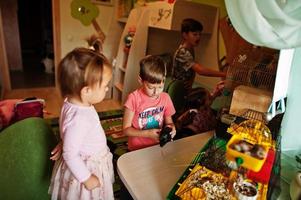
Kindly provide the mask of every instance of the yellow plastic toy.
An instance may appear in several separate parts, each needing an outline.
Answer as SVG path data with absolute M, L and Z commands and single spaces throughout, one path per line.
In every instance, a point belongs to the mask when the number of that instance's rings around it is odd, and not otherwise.
M 234 135 L 227 144 L 226 156 L 228 160 L 234 161 L 240 166 L 244 167 L 253 171 L 258 172 L 262 167 L 266 159 L 268 151 L 268 147 L 264 145 L 254 144 L 248 142 L 238 135 Z

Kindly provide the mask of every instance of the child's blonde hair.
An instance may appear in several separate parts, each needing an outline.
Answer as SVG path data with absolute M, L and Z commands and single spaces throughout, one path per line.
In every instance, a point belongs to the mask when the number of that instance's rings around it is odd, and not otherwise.
M 158 56 L 151 55 L 144 57 L 140 62 L 140 72 L 139 74 L 142 80 L 145 81 L 146 81 L 152 84 L 162 83 L 163 80 L 164 82 L 166 75 L 166 67 L 164 61 Z
M 63 97 L 70 96 L 74 96 L 81 97 L 80 93 L 83 87 L 88 86 L 92 86 L 97 83 L 101 84 L 102 80 L 103 73 L 104 67 L 111 67 L 110 63 L 104 55 L 100 53 L 101 47 L 101 40 L 99 40 L 93 36 L 88 40 L 88 43 L 93 45 L 92 48 L 76 48 L 70 52 L 63 58 L 59 64 L 58 69 L 58 78 L 60 90 Z

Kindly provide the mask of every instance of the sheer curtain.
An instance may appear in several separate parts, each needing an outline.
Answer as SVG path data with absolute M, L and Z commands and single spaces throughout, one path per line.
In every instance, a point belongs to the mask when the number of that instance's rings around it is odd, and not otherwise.
M 264 46 L 276 49 L 286 49 L 301 46 L 301 0 L 225 0 L 226 8 L 231 21 L 236 30 L 243 38 L 249 42 L 259 46 Z
M 280 49 L 280 55 L 273 97 L 273 101 L 271 105 L 275 109 L 272 113 L 272 117 L 276 113 L 275 102 L 287 96 L 289 100 L 287 101 L 286 110 L 282 123 L 281 128 L 282 135 L 281 146 L 282 151 L 291 150 L 300 150 L 301 139 L 300 136 L 301 129 L 300 122 L 300 114 L 301 110 L 300 103 L 301 96 L 300 89 L 301 82 L 299 77 L 301 72 L 300 64 L 301 62 L 301 0 L 225 0 L 226 8 L 231 21 L 235 29 L 243 38 L 249 42 L 259 46 L 264 46 L 276 49 Z M 284 110 L 280 110 L 282 113 Z

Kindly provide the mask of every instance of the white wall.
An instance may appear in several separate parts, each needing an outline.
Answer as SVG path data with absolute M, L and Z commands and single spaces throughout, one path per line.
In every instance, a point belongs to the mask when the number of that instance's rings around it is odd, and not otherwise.
M 281 131 L 282 139 L 281 143 L 282 147 L 282 151 L 291 150 L 301 150 L 301 93 L 301 77 L 300 79 L 301 73 L 301 47 L 296 48 L 293 60 L 290 76 L 288 88 L 287 103 L 286 111 L 283 119 Z
M 71 4 L 72 0 L 64 0 L 60 2 L 60 30 L 61 52 L 60 59 L 64 57 L 70 51 L 77 47 L 87 47 L 88 45 L 86 39 L 93 34 L 97 34 L 97 33 L 92 24 L 88 26 L 84 26 L 80 21 L 76 19 L 71 16 Z M 117 47 L 122 29 L 119 26 L 116 20 L 115 7 L 113 6 L 97 5 L 99 10 L 99 14 L 96 20 L 102 30 L 106 36 L 103 49 L 104 55 L 111 61 L 116 55 Z M 111 98 L 111 90 L 106 94 L 106 98 Z M 108 86 L 112 89 L 112 84 Z
M 73 0 L 64 0 L 60 2 L 60 20 L 61 28 L 60 26 L 61 34 L 60 33 L 61 41 L 61 47 L 62 57 L 70 51 L 76 47 L 87 47 L 87 43 L 86 43 L 85 39 L 93 34 L 96 34 L 96 32 L 92 25 L 88 26 L 84 26 L 79 20 L 75 19 L 71 16 L 71 12 L 70 5 Z M 110 6 L 98 5 L 99 11 L 99 15 L 96 20 L 105 34 L 108 32 L 111 23 L 114 16 L 114 7 Z

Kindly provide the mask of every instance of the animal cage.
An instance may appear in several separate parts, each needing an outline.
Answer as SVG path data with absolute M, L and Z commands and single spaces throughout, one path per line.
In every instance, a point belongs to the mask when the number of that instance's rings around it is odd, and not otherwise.
M 232 63 L 230 64 L 227 72 L 226 81 L 226 87 L 232 92 L 237 86 L 242 85 L 248 86 L 250 87 L 257 88 L 269 91 L 273 91 L 275 82 L 279 52 L 272 50 L 267 51 L 260 48 L 254 48 L 250 50 L 242 51 L 234 58 Z

